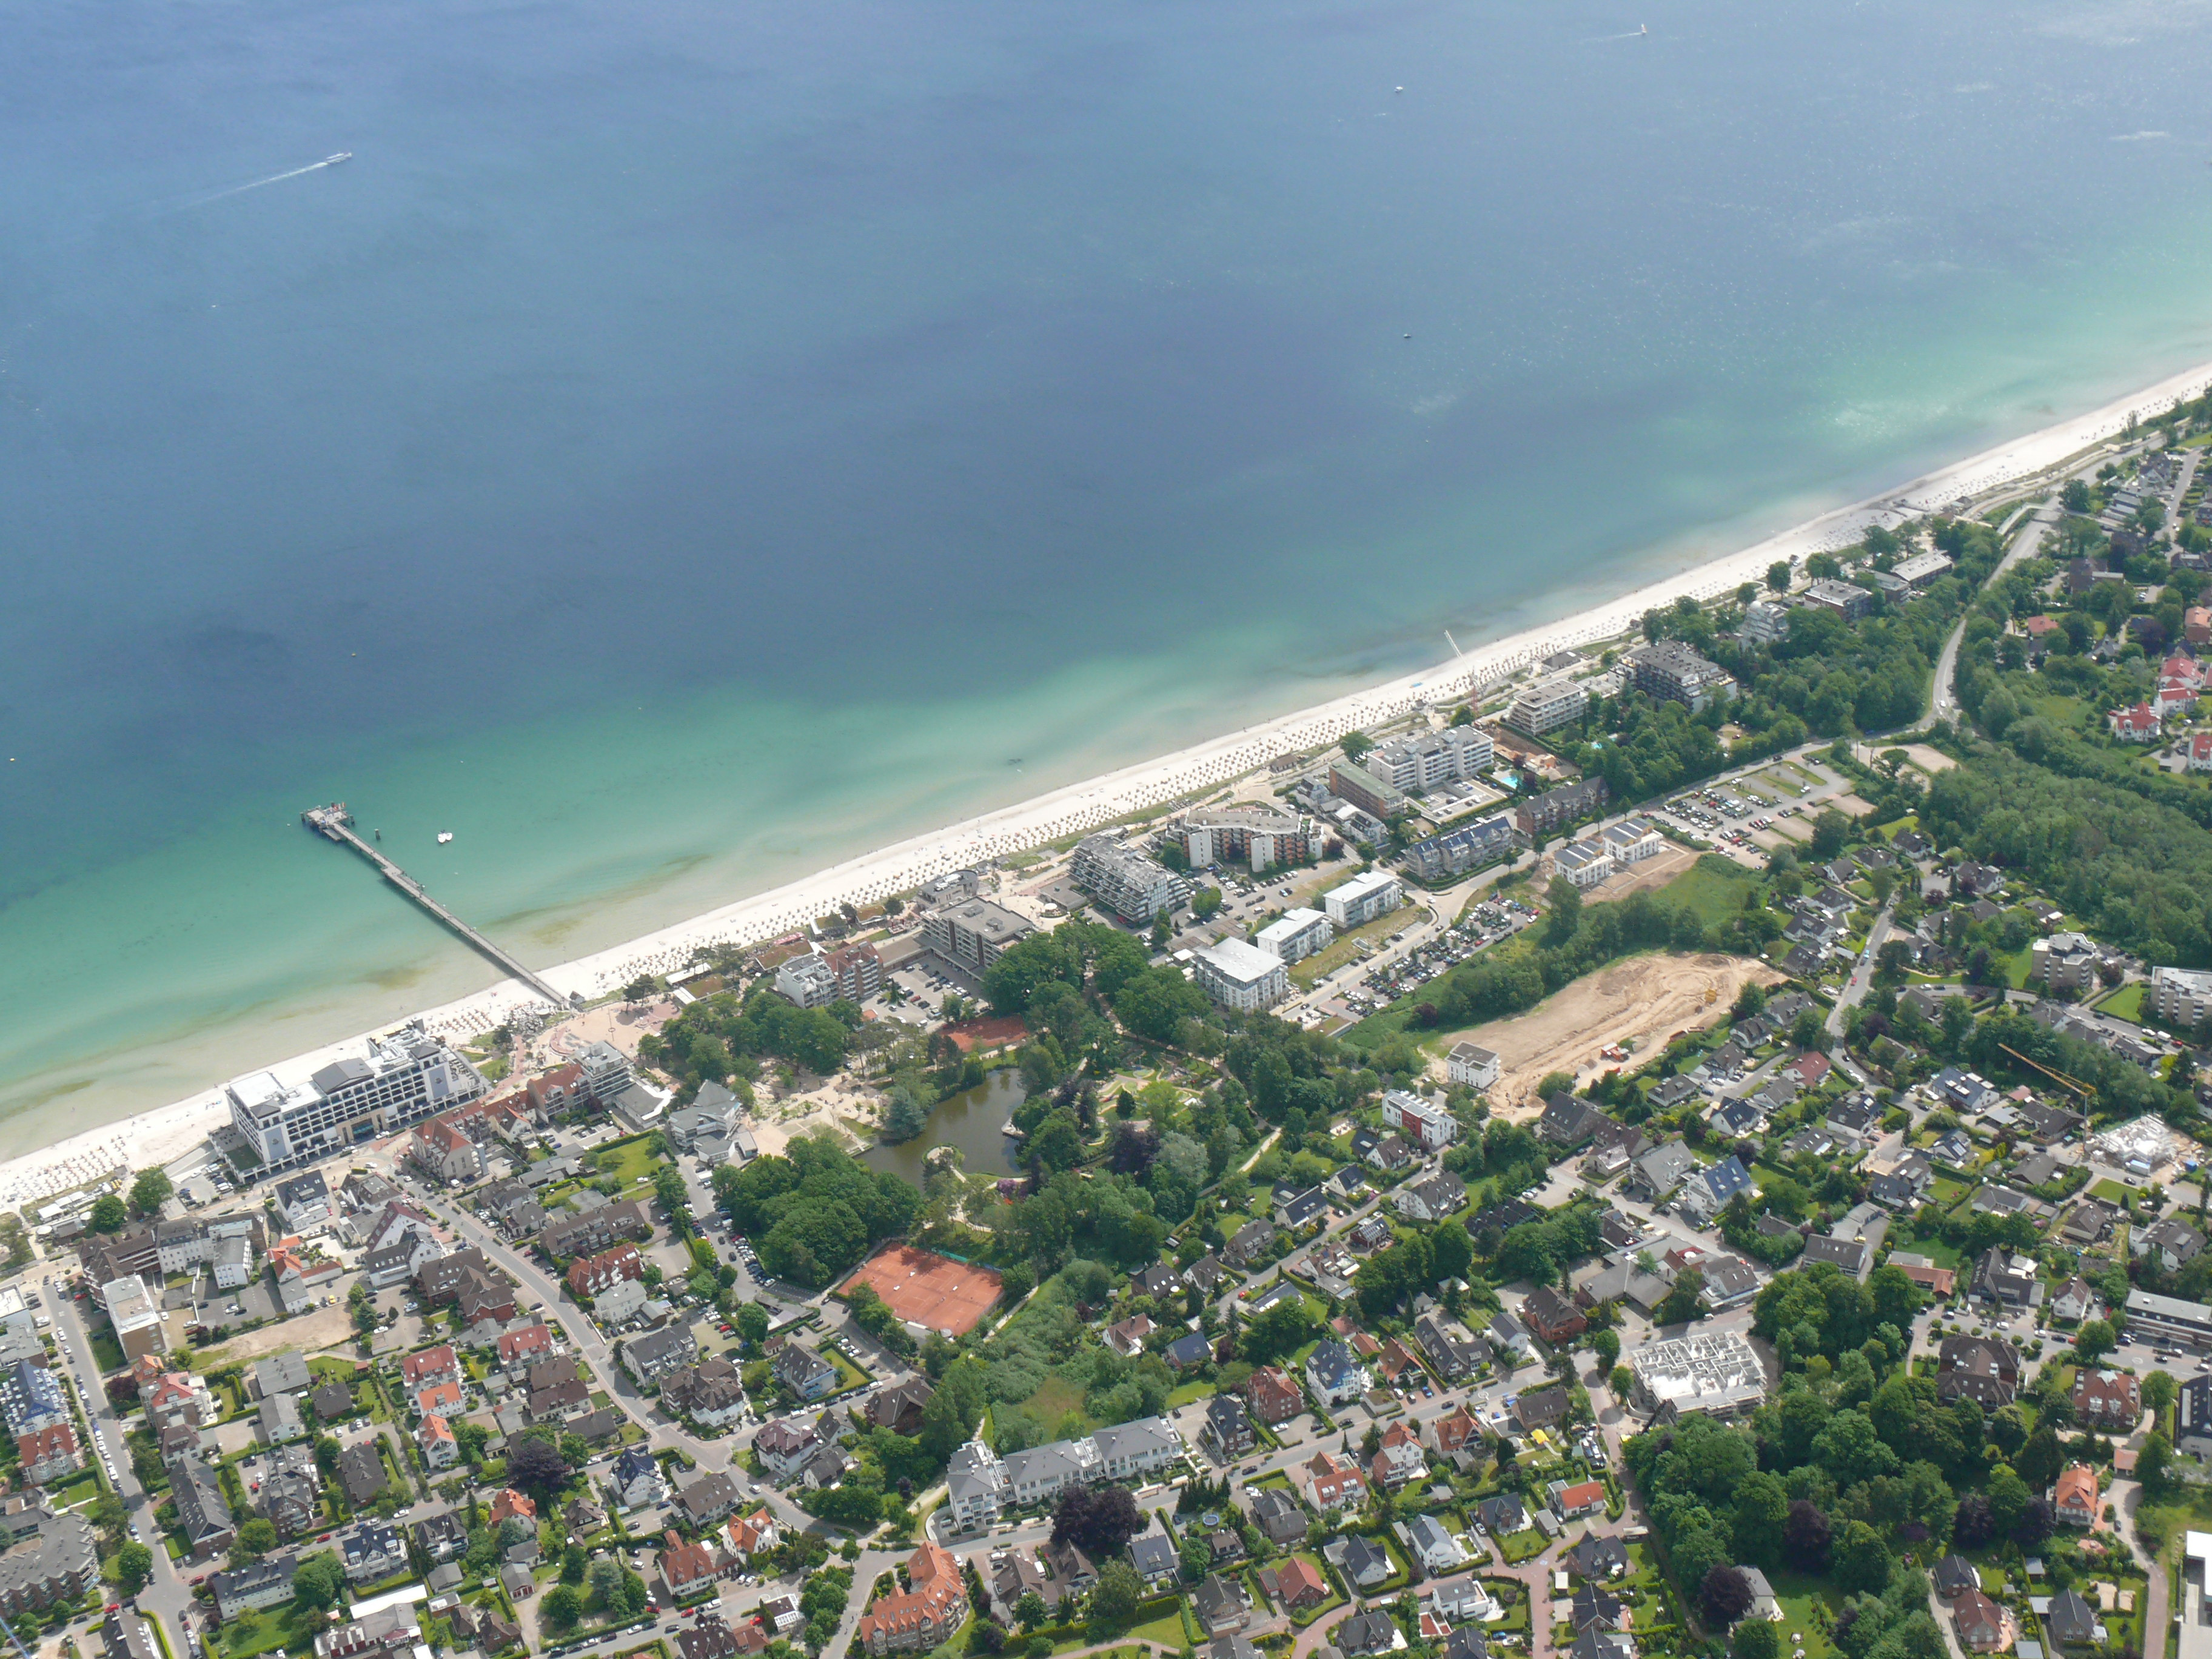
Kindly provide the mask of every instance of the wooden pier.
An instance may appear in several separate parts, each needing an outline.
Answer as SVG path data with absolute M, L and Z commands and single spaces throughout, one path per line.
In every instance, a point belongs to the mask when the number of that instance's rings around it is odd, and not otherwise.
M 430 896 L 422 885 L 356 833 L 345 803 L 340 802 L 304 810 L 301 817 L 308 827 L 329 839 L 349 847 L 370 860 L 390 883 L 489 960 L 557 1008 L 568 1007 L 579 1000 L 567 997 Z

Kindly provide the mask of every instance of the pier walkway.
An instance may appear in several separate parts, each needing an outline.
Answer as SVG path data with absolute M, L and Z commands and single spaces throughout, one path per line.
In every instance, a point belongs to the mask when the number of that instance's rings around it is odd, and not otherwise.
M 422 885 L 356 833 L 346 805 L 342 802 L 304 810 L 301 819 L 313 830 L 331 840 L 350 847 L 369 860 L 392 884 L 492 962 L 557 1008 L 571 1006 L 573 1001 L 430 896 Z

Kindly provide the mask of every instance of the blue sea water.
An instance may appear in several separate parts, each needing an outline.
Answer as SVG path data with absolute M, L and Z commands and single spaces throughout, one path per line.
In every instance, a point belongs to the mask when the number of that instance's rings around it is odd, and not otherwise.
M 794 876 L 839 855 L 1279 709 L 1582 603 L 2212 356 L 2207 15 L 2141 0 L 1805 6 L 1352 0 L 607 4 L 605 0 L 12 0 L 0 92 L 0 1152 L 166 1099 L 484 982 L 491 971 L 296 824 L 301 805 L 343 795 L 438 892 L 534 961 L 556 961 Z

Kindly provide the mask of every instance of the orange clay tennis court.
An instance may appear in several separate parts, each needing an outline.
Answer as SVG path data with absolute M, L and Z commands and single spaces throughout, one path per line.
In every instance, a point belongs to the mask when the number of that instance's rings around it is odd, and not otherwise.
M 867 1262 L 840 1289 L 848 1293 L 855 1285 L 868 1284 L 900 1320 L 956 1338 L 973 1328 L 1000 1297 L 1001 1279 L 997 1271 L 969 1265 L 903 1244 L 886 1249 Z

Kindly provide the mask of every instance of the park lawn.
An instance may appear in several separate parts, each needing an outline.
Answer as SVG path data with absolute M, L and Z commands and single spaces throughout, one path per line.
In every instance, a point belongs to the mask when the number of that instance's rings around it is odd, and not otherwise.
M 658 1161 L 653 1154 L 649 1137 L 640 1136 L 600 1147 L 595 1155 L 595 1167 L 601 1176 L 612 1173 L 626 1189 L 633 1184 L 649 1185 Z
M 1531 1528 L 1496 1541 L 1507 1565 L 1516 1565 L 1542 1553 L 1549 1542 L 1541 1529 Z
M 2103 1002 L 2095 1005 L 2097 1011 L 2134 1024 L 2141 1024 L 2144 986 L 2142 981 L 2125 984 Z
M 1145 1624 L 1133 1627 L 1127 1633 L 1132 1639 L 1178 1650 L 1194 1645 L 1183 1614 L 1182 1600 L 1178 1598 L 1174 1607 L 1160 1616 Z
M 1822 1621 L 1814 1617 L 1814 1603 L 1823 1602 L 1831 1616 L 1841 1611 L 1843 1597 L 1821 1580 L 1784 1569 L 1778 1569 L 1768 1573 L 1769 1582 L 1785 1615 L 1780 1625 L 1784 1652 L 1792 1652 L 1802 1645 L 1807 1659 L 1831 1659 L 1838 1651 L 1826 1636 Z
M 1057 1433 L 1060 1422 L 1071 1412 L 1084 1419 L 1085 1434 L 1097 1425 L 1085 1410 L 1085 1392 L 1066 1379 L 1055 1375 L 1048 1375 L 1043 1382 L 1023 1405 L 1030 1415 L 1051 1431 Z
M 1708 927 L 1742 911 L 1745 892 L 1755 884 L 1756 878 L 1751 872 L 1717 854 L 1703 855 L 1690 869 L 1655 891 L 1654 897 L 1677 908 L 1688 906 Z
M 243 1659 L 281 1648 L 311 1648 L 320 1625 L 314 1615 L 293 1604 L 287 1604 L 282 1607 L 246 1613 L 216 1627 L 214 1652 L 222 1659 Z

